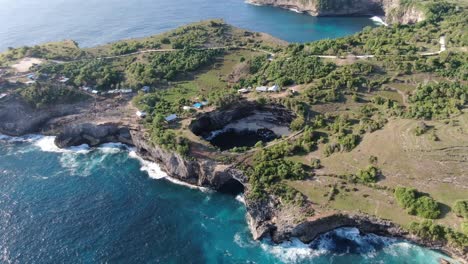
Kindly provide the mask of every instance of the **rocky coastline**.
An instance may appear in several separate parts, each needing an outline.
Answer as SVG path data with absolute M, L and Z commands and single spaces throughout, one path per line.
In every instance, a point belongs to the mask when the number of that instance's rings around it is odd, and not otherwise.
M 227 164 L 207 158 L 185 157 L 175 152 L 164 149 L 149 142 L 143 128 L 135 123 L 116 122 L 98 123 L 89 121 L 89 108 L 83 107 L 78 110 L 70 111 L 51 109 L 27 112 L 25 108 L 22 115 L 13 118 L 0 109 L 0 133 L 9 135 L 18 136 L 30 133 L 39 133 L 56 136 L 55 144 L 59 147 L 64 148 L 84 144 L 92 146 L 97 146 L 104 143 L 117 142 L 135 146 L 137 152 L 142 158 L 159 164 L 162 170 L 175 179 L 194 185 L 208 188 L 229 193 L 242 192 L 249 193 L 249 185 L 246 175 L 232 164 Z M 278 197 L 271 196 L 263 201 L 254 201 L 247 198 L 245 202 L 247 210 L 249 226 L 255 240 L 267 237 L 278 243 L 296 237 L 305 243 L 309 243 L 320 235 L 341 227 L 357 227 L 361 232 L 393 237 L 402 238 L 423 246 L 441 251 L 460 260 L 463 264 L 468 257 L 468 250 L 462 250 L 452 247 L 441 241 L 436 242 L 423 239 L 412 235 L 394 223 L 367 215 L 342 212 L 332 212 L 307 216 L 308 204 L 301 206 L 282 206 Z M 40 121 L 34 122 L 34 126 L 29 126 L 25 129 L 20 129 L 22 124 L 26 122 L 27 118 Z
M 249 0 L 246 2 L 255 5 L 268 5 L 290 10 L 301 13 L 305 13 L 314 16 L 375 16 L 384 17 L 385 22 L 390 24 L 394 23 L 409 24 L 420 22 L 426 18 L 423 11 L 412 5 L 404 5 L 400 3 L 400 0 L 358 0 L 354 1 L 332 0 L 323 1 L 319 0 Z

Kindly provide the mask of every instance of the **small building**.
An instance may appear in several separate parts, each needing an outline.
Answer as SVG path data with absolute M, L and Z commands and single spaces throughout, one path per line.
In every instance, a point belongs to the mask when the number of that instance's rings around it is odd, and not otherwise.
M 150 87 L 148 86 L 143 86 L 141 90 L 145 93 L 151 92 L 150 91 Z
M 181 108 L 185 111 L 188 111 L 192 109 L 192 107 L 188 106 L 184 106 Z
M 245 94 L 250 92 L 250 90 L 246 88 L 241 88 L 243 89 L 239 89 L 238 92 L 240 94 Z
M 193 107 L 197 109 L 201 109 L 203 106 L 203 104 L 199 102 L 198 102 L 194 104 L 193 103 Z
M 58 82 L 65 83 L 70 80 L 70 78 L 62 77 L 58 80 L 60 81 Z
M 132 93 L 132 90 L 130 89 L 120 89 L 120 93 Z
M 83 89 L 81 90 L 88 91 L 93 89 L 90 87 L 84 86 L 80 88 Z
M 28 74 L 27 77 L 29 80 L 35 80 L 36 79 L 36 75 L 34 74 Z
M 0 95 L 0 99 L 4 98 L 9 94 L 3 93 L 1 94 Z
M 272 86 L 268 88 L 268 92 L 276 92 L 280 91 L 280 87 L 279 86 L 275 84 L 275 85 Z
M 199 102 L 204 106 L 205 106 L 209 104 L 209 102 L 207 101 L 201 101 L 203 102 Z
M 31 85 L 36 83 L 36 81 L 32 80 L 25 82 L 26 85 Z
M 145 118 L 147 114 L 146 112 L 142 111 L 137 111 L 136 113 L 137 117 L 141 118 Z
M 91 93 L 93 94 L 97 94 L 100 93 L 96 90 L 92 90 Z
M 171 122 L 177 119 L 178 118 L 176 114 L 172 114 L 170 115 L 166 117 L 165 116 L 165 121 L 170 122 Z
M 256 87 L 256 91 L 259 92 L 267 92 L 268 91 L 268 87 L 264 86 L 258 86 L 260 87 Z

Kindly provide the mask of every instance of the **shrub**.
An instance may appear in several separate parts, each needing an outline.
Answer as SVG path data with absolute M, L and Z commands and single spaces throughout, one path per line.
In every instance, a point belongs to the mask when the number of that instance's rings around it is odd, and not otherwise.
M 466 219 L 468 219 L 468 200 L 457 200 L 454 205 L 453 208 L 454 212 L 457 216 L 462 217 Z
M 424 220 L 422 223 L 412 222 L 409 227 L 409 231 L 414 234 L 420 237 L 436 241 L 444 240 L 453 245 L 460 248 L 468 247 L 468 235 L 458 232 L 457 232 L 450 228 L 435 224 L 433 221 L 428 220 Z
M 438 203 L 429 196 L 423 195 L 413 188 L 397 187 L 394 193 L 396 199 L 400 206 L 406 209 L 409 214 L 415 215 L 426 218 L 430 219 L 434 219 L 439 217 L 441 213 Z
M 304 126 L 305 125 L 305 121 L 303 117 L 301 116 L 299 116 L 293 120 L 290 125 L 290 128 L 295 131 L 301 130 Z
M 359 170 L 359 171 L 356 176 L 361 182 L 368 183 L 375 183 L 377 180 L 377 178 L 380 173 L 379 169 L 373 166 L 368 166 L 367 168 L 363 170 Z

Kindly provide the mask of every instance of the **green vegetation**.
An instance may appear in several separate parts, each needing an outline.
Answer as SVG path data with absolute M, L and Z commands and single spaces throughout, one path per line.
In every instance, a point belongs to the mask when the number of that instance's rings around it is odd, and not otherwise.
M 85 60 L 76 62 L 57 64 L 49 64 L 44 66 L 39 69 L 39 73 L 48 75 L 53 78 L 57 78 L 60 76 L 66 76 L 71 79 L 69 81 L 77 86 L 85 85 L 94 87 L 99 90 L 106 90 L 123 87 L 122 83 L 123 79 L 122 73 L 116 69 L 116 66 L 103 60 Z
M 463 248 L 468 246 L 468 236 L 462 233 L 454 231 L 453 229 L 436 224 L 432 221 L 428 220 L 424 220 L 424 221 L 420 223 L 414 222 L 410 224 L 409 228 L 410 232 L 420 237 L 428 239 L 435 241 L 446 241 L 451 244 L 459 248 Z
M 417 190 L 413 188 L 397 187 L 394 194 L 400 206 L 406 209 L 409 214 L 415 215 L 426 218 L 430 219 L 434 219 L 439 217 L 441 213 L 438 203 L 428 196 L 421 194 Z
M 178 74 L 192 72 L 207 64 L 211 63 L 216 57 L 222 55 L 223 51 L 221 50 L 196 50 L 187 48 L 180 51 L 165 53 L 156 53 L 149 56 L 147 63 L 136 62 L 129 65 L 125 70 L 126 82 L 130 87 L 140 87 L 144 85 L 156 85 L 162 82 L 171 81 L 175 79 Z
M 361 170 L 360 169 L 356 175 L 358 180 L 365 183 L 375 183 L 377 180 L 380 173 L 379 169 L 374 166 L 371 166 L 371 165 L 366 168 L 367 169 Z
M 442 83 L 435 83 L 419 86 L 415 92 L 410 98 L 409 116 L 414 118 L 435 119 L 447 118 L 455 114 L 459 114 L 462 107 L 466 102 L 468 95 L 468 85 L 457 83 L 440 82 Z
M 21 91 L 21 96 L 30 104 L 37 108 L 38 108 L 59 104 L 73 103 L 88 97 L 81 93 L 71 89 L 65 86 L 53 84 L 44 84 L 36 83 L 36 84 L 29 86 Z
M 25 57 L 30 57 L 47 59 L 56 60 L 73 60 L 87 57 L 89 53 L 79 48 L 77 43 L 73 41 L 67 40 L 67 41 L 48 43 L 31 47 L 26 46 L 18 48 L 10 48 L 5 52 L 0 54 L 0 66 L 7 66 L 16 60 L 21 59 Z
M 457 200 L 454 205 L 453 208 L 454 212 L 457 216 L 462 217 L 466 219 L 468 219 L 468 200 Z

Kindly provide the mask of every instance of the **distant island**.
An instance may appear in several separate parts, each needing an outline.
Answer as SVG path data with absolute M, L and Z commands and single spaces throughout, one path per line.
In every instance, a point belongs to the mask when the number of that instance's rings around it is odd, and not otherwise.
M 466 6 L 442 1 L 423 1 L 417 20 L 385 20 L 391 25 L 365 29 L 352 36 L 303 44 L 288 43 L 270 36 L 233 27 L 220 20 L 201 21 L 162 34 L 139 39 L 130 39 L 91 48 L 80 48 L 76 42 L 70 40 L 27 47 L 11 48 L 0 55 L 0 133 L 15 136 L 33 133 L 56 135 L 55 144 L 62 148 L 86 144 L 94 146 L 110 142 L 120 142 L 134 146 L 143 158 L 157 162 L 168 175 L 186 183 L 233 194 L 244 193 L 250 228 L 255 239 L 269 237 L 277 243 L 294 237 L 308 243 L 321 234 L 339 227 L 354 226 L 365 232 L 404 238 L 419 244 L 441 250 L 463 261 L 468 258 L 468 177 L 466 173 L 468 150 L 468 114 L 466 109 L 468 92 L 467 17 Z M 255 1 L 255 3 L 280 5 L 297 1 Z M 323 10 L 329 10 L 324 1 L 309 1 Z M 412 6 L 416 1 L 405 1 L 405 7 Z M 393 0 L 377 4 L 394 5 Z

